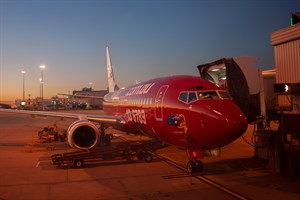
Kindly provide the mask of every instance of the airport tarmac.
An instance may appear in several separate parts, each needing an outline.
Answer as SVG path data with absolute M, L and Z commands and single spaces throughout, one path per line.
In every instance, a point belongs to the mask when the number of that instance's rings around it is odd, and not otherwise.
M 88 164 L 83 168 L 77 169 L 70 165 L 61 167 L 54 166 L 50 159 L 51 155 L 71 150 L 66 143 L 41 143 L 34 145 L 31 152 L 26 151 L 25 146 L 38 139 L 37 132 L 49 124 L 57 123 L 60 130 L 66 129 L 73 120 L 60 121 L 56 118 L 32 118 L 27 115 L 23 115 L 0 113 L 0 200 L 21 199 L 100 199 L 104 200 L 115 199 L 120 200 L 151 199 L 233 199 L 235 198 L 203 182 L 156 158 L 150 163 L 136 160 L 107 161 Z M 271 174 L 262 161 L 253 160 L 254 150 L 240 138 L 222 149 L 221 157 L 203 159 L 205 176 L 251 199 L 300 199 L 300 181 L 291 179 L 284 176 Z M 180 164 L 185 165 L 187 161 L 185 151 L 172 146 L 159 149 L 157 153 L 173 160 Z M 122 134 L 129 140 L 145 139 L 145 137 Z M 250 139 L 253 127 L 249 126 L 244 138 Z M 102 111 L 80 111 L 101 114 Z M 120 134 L 120 132 L 111 131 L 116 134 Z M 48 146 L 55 146 L 53 150 Z

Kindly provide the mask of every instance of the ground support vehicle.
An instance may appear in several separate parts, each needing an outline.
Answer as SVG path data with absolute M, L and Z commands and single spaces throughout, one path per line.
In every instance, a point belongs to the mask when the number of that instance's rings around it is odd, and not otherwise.
M 61 132 L 58 132 L 58 129 L 56 125 L 48 125 L 48 127 L 44 127 L 41 131 L 38 131 L 38 135 L 39 139 L 45 140 L 50 143 L 50 142 L 55 141 L 59 141 L 64 142 L 66 139 L 66 135 L 67 135 L 65 130 Z
M 100 147 L 94 150 L 85 150 L 56 154 L 52 155 L 51 157 L 53 164 L 59 167 L 66 164 L 73 164 L 74 168 L 79 168 L 83 167 L 85 163 L 90 162 L 95 162 L 108 161 L 122 159 L 129 160 L 133 160 L 135 157 L 139 160 L 143 160 L 146 162 L 151 162 L 153 158 L 152 154 L 148 153 L 149 147 L 155 143 L 152 142 L 148 142 L 144 143 L 135 143 L 128 145 L 110 146 L 106 146 Z

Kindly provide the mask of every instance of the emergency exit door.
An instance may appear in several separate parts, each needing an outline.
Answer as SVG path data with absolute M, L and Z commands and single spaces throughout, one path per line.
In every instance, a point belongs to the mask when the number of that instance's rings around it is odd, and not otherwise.
M 155 99 L 155 117 L 157 121 L 162 121 L 163 119 L 163 100 L 166 92 L 169 86 L 168 85 L 164 85 L 159 88 L 161 89 L 159 89 Z

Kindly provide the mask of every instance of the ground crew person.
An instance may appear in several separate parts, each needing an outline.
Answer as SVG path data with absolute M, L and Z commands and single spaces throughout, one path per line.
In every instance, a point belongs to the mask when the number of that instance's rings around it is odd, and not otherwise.
M 53 129 L 54 137 L 54 141 L 58 141 L 58 128 L 56 124 L 57 123 L 53 124 Z

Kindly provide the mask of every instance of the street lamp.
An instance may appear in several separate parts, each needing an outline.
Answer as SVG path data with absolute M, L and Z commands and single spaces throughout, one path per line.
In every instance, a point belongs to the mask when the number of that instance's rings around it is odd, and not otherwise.
M 42 98 L 42 91 L 41 93 L 42 89 L 41 90 L 42 86 L 42 78 L 39 78 L 39 84 L 40 82 L 39 89 L 39 94 L 40 92 L 39 96 L 41 100 Z
M 44 83 L 43 72 L 46 67 L 45 65 L 40 65 L 41 72 L 40 85 L 40 91 L 41 95 L 40 93 L 41 101 L 42 110 L 44 110 L 43 103 L 43 87 Z
M 25 74 L 26 72 L 25 71 L 21 71 L 23 79 L 23 101 L 25 101 Z
M 40 88 L 40 96 L 43 102 L 43 87 L 44 83 L 43 72 L 46 67 L 45 65 L 40 65 L 41 72 L 40 85 L 41 83 Z

